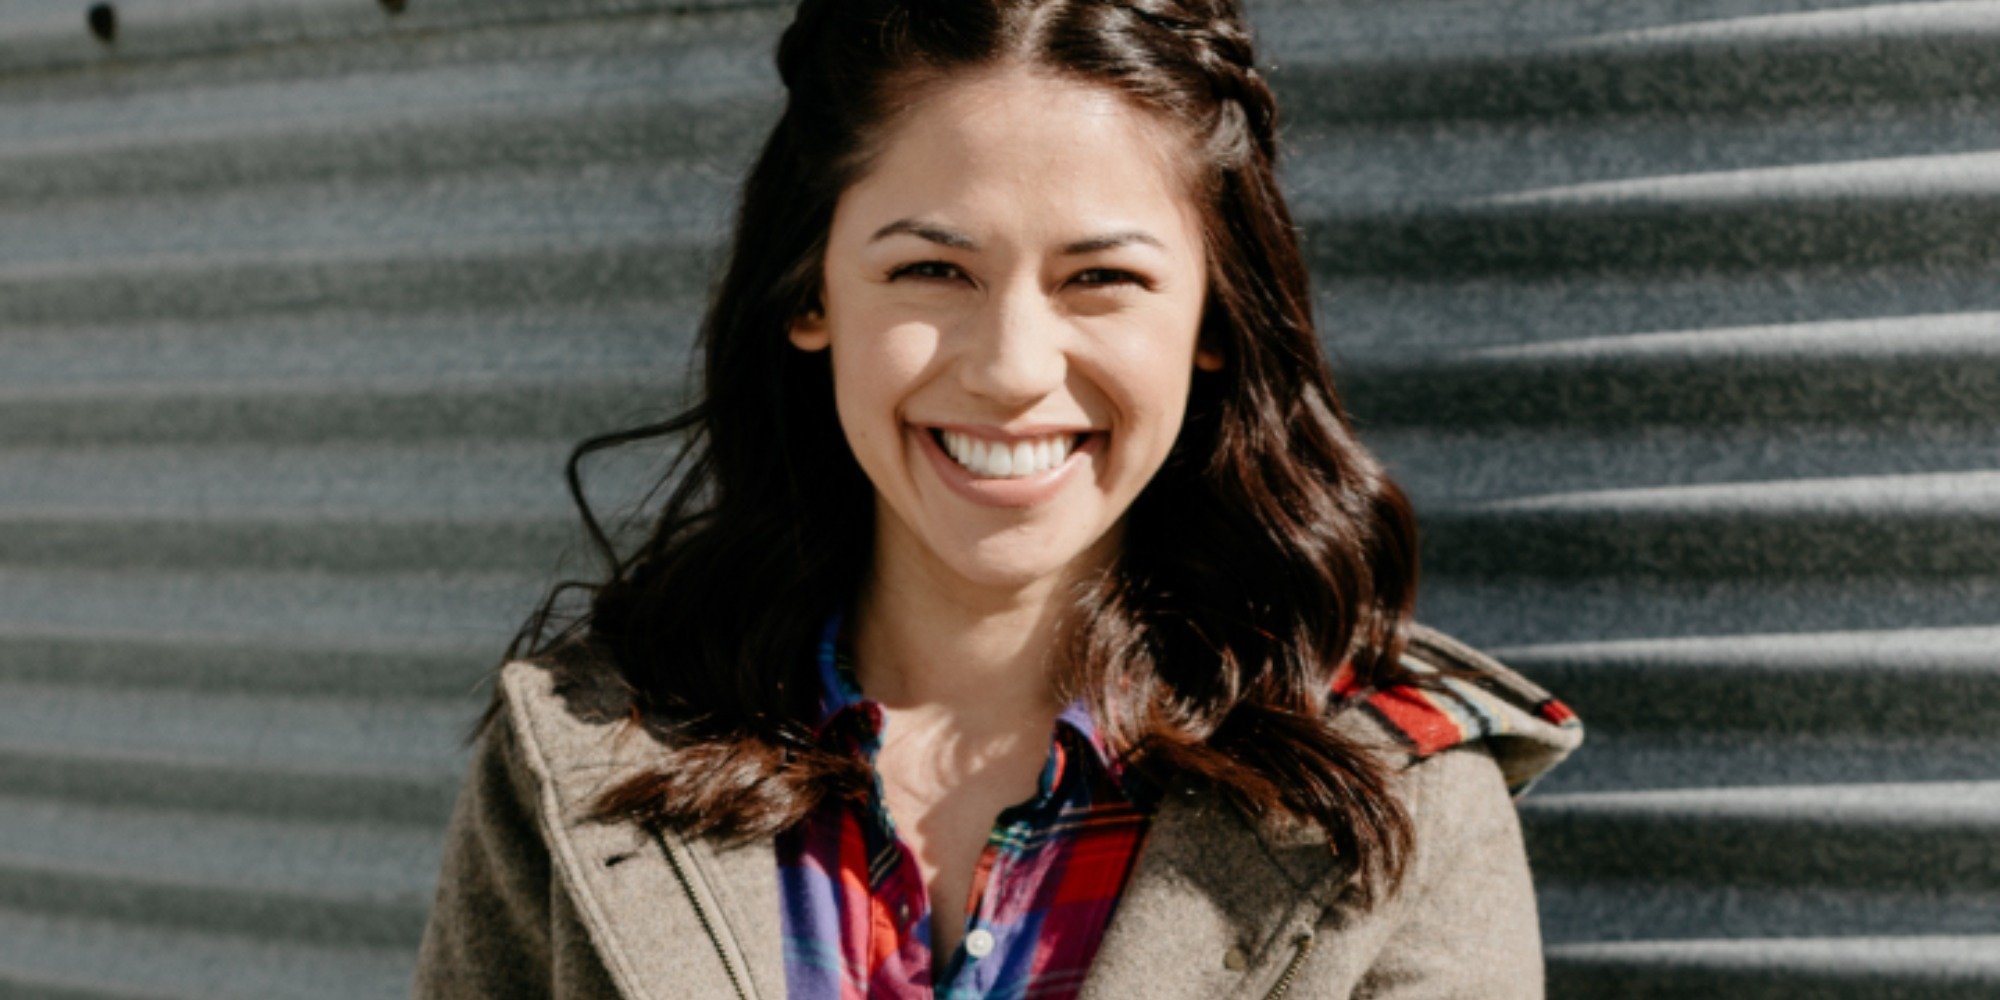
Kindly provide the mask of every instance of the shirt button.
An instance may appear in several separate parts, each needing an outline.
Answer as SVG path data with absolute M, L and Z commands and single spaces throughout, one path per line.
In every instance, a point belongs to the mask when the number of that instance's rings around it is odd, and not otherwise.
M 1242 971 L 1248 966 L 1247 956 L 1241 948 L 1233 946 L 1224 951 L 1223 964 L 1225 968 L 1231 971 Z
M 899 923 L 907 923 L 909 919 L 909 912 L 910 908 L 908 902 L 899 902 L 896 906 L 896 915 Z
M 983 928 L 978 928 L 968 933 L 964 940 L 965 947 L 969 955 L 975 958 L 982 958 L 991 953 L 995 944 L 994 936 L 987 930 Z

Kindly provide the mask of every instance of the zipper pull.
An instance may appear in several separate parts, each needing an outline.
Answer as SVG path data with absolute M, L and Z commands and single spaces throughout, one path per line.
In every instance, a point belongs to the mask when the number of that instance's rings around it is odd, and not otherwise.
M 1296 950 L 1269 992 L 1265 996 L 1264 1000 L 1278 1000 L 1288 991 L 1300 968 L 1312 949 L 1314 942 L 1314 933 L 1309 929 L 1298 933 L 1292 940 Z

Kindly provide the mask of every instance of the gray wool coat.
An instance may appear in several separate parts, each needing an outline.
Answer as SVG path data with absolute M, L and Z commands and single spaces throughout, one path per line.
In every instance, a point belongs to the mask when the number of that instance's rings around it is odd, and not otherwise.
M 1370 908 L 1360 905 L 1343 872 L 1309 828 L 1252 821 L 1209 793 L 1173 787 L 1161 802 L 1082 989 L 1082 1000 L 1262 998 L 1372 998 L 1376 1000 L 1529 1000 L 1543 996 L 1543 970 L 1535 899 L 1510 786 L 1519 789 L 1560 760 L 1582 738 L 1579 726 L 1556 727 L 1511 709 L 1540 690 L 1494 661 L 1427 630 L 1418 630 L 1409 658 L 1470 663 L 1510 694 L 1486 732 L 1442 752 L 1414 760 L 1373 714 L 1343 711 L 1335 723 L 1394 761 L 1398 789 L 1415 821 L 1415 855 L 1400 891 Z M 733 998 L 777 1000 L 785 995 L 776 859 L 769 839 L 738 847 L 579 819 L 597 792 L 655 759 L 660 747 L 641 729 L 570 705 L 543 666 L 518 661 L 502 669 L 498 693 L 504 715 L 482 733 L 448 828 L 435 902 L 421 945 L 412 996 L 439 1000 Z

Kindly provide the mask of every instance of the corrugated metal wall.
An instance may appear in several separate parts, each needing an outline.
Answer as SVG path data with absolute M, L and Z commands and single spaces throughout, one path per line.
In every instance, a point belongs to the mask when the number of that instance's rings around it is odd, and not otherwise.
M 659 412 L 675 395 L 739 169 L 778 105 L 769 54 L 784 8 L 639 0 L 303 0 L 128 0 L 107 43 L 92 34 L 84 1 L 0 3 L 0 997 L 372 997 L 404 994 L 480 675 L 576 539 L 558 464 L 575 438 Z M 1355 411 L 1417 497 L 1429 532 L 1424 617 L 1502 655 L 1570 700 L 1592 725 L 1591 743 L 1523 803 L 1542 894 L 1554 996 L 2000 996 L 2000 573 L 2000 113 L 2000 3 L 1350 1 L 1253 5 L 1295 153 L 1286 176 L 1312 245 L 1326 329 Z M 657 455 L 598 465 L 607 503 L 631 499 Z
M 2000 3 L 1480 2 L 1391 1 L 1268 10 L 1267 33 L 1294 102 L 1295 183 L 1324 281 L 1326 326 L 1357 412 L 1418 500 L 1429 532 L 1424 617 L 1494 651 L 1570 700 L 1592 728 L 1586 747 L 1523 803 L 1541 894 L 1554 997 L 2000 997 L 2000 403 Z

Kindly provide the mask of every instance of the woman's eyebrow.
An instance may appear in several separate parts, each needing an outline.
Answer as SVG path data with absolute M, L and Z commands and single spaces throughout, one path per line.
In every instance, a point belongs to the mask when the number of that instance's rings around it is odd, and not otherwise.
M 971 237 L 945 227 L 912 219 L 899 219 L 880 228 L 867 241 L 872 243 L 892 235 L 909 234 L 944 246 L 967 251 L 978 251 L 979 245 Z M 1061 249 L 1064 256 L 1082 255 L 1111 249 L 1131 243 L 1143 243 L 1165 250 L 1164 242 L 1144 230 L 1124 230 L 1099 235 L 1069 243 Z
M 896 220 L 880 228 L 867 241 L 872 243 L 898 233 L 907 233 L 945 246 L 968 251 L 979 250 L 978 244 L 969 236 L 941 226 L 908 218 Z
M 1063 249 L 1063 255 L 1081 255 L 1115 248 L 1131 243 L 1145 243 L 1165 251 L 1165 245 L 1161 240 L 1142 230 L 1125 230 L 1092 237 L 1068 244 Z

